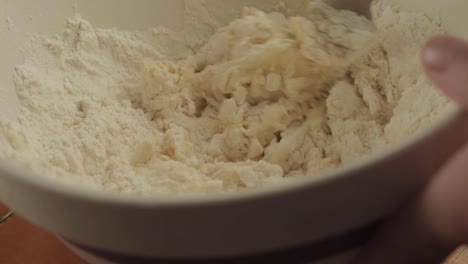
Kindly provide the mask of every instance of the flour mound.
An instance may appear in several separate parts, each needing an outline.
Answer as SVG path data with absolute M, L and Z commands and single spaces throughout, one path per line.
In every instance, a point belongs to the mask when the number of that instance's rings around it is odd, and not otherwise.
M 201 41 L 204 31 L 197 36 L 197 41 L 204 44 L 199 48 L 184 37 L 186 32 L 173 32 L 167 29 L 152 29 L 142 32 L 127 32 L 114 29 L 97 29 L 79 16 L 68 19 L 62 35 L 49 38 L 36 37 L 24 64 L 17 67 L 13 76 L 22 110 L 16 121 L 0 120 L 0 157 L 14 161 L 38 174 L 84 185 L 93 189 L 140 195 L 227 192 L 279 183 L 299 177 L 309 176 L 350 163 L 400 142 L 451 110 L 453 106 L 434 89 L 422 74 L 418 60 L 419 49 L 430 36 L 443 31 L 438 24 L 422 14 L 402 12 L 378 2 L 374 7 L 376 15 L 374 24 L 350 12 L 336 10 L 320 4 L 314 5 L 305 17 L 288 17 L 280 13 L 266 13 L 253 8 L 245 8 L 242 17 L 225 26 L 213 21 L 218 30 Z

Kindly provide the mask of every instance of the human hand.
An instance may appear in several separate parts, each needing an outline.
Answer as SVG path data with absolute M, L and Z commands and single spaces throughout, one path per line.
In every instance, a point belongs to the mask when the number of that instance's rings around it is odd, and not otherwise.
M 385 225 L 357 259 L 355 264 L 439 264 L 458 246 L 464 243 L 468 243 L 468 145 L 460 146 L 459 151 L 451 159 L 432 179 L 412 204 L 402 210 Z M 468 42 L 460 39 L 448 36 L 440 36 L 430 40 L 422 52 L 422 61 L 428 76 L 447 96 L 456 102 L 468 112 Z

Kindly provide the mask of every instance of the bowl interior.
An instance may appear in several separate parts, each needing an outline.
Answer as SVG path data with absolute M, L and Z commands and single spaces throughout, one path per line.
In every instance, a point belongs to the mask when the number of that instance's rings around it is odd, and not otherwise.
M 50 0 L 36 1 L 20 0 L 16 1 L 0 0 L 0 40 L 0 56 L 2 60 L 0 67 L 0 117 L 14 118 L 18 111 L 19 105 L 12 79 L 14 66 L 22 62 L 22 51 L 19 47 L 23 47 L 32 34 L 44 34 L 51 35 L 61 31 L 64 19 L 77 12 L 96 26 L 105 28 L 114 27 L 130 30 L 143 29 L 158 26 L 164 26 L 175 30 L 184 28 L 184 6 L 191 2 L 182 0 L 142 0 L 138 1 L 114 0 L 89 1 L 85 0 Z M 429 15 L 439 17 L 449 31 L 468 38 L 468 18 L 464 13 L 468 6 L 468 2 L 461 0 L 440 1 L 436 0 L 391 0 L 405 9 L 425 12 Z M 242 7 L 247 5 L 269 10 L 280 1 L 276 0 L 232 0 L 228 1 L 206 0 L 206 5 L 211 16 L 225 23 L 238 16 Z M 289 7 L 298 13 L 304 5 L 304 0 L 292 0 L 287 2 Z

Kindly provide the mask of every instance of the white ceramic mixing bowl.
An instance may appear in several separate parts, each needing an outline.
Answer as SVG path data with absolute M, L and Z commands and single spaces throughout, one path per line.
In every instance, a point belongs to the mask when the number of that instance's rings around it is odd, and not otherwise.
M 27 219 L 69 241 L 76 247 L 115 260 L 126 258 L 125 263 L 154 263 L 154 259 L 163 259 L 166 264 L 168 259 L 212 259 L 219 264 L 219 258 L 233 258 L 238 262 L 252 262 L 251 256 L 267 256 L 275 262 L 293 263 L 308 259 L 317 259 L 349 250 L 364 242 L 377 222 L 403 204 L 427 179 L 468 137 L 468 122 L 455 122 L 464 117 L 456 112 L 433 127 L 383 155 L 370 157 L 359 163 L 329 173 L 268 189 L 207 197 L 193 196 L 182 198 L 159 197 L 152 199 L 141 199 L 98 193 L 48 180 L 29 173 L 5 161 L 0 161 L 0 199 Z M 97 26 L 130 29 L 140 29 L 161 25 L 180 29 L 182 25 L 184 0 L 141 0 L 137 1 L 115 0 L 43 0 L 39 1 L 21 0 L 0 0 L 0 113 L 2 117 L 14 118 L 19 108 L 12 81 L 13 66 L 22 62 L 19 48 L 29 37 L 30 33 L 52 34 L 60 31 L 64 18 L 73 14 L 74 4 L 78 2 L 79 12 Z M 452 31 L 463 36 L 468 36 L 467 2 L 463 0 L 395 0 L 405 8 L 424 11 L 432 15 L 440 15 L 444 24 Z M 276 0 L 206 0 L 208 5 L 219 6 L 212 10 L 223 10 L 221 15 L 234 17 L 243 5 L 247 4 L 269 9 Z M 298 0 L 287 3 L 300 6 L 304 1 Z

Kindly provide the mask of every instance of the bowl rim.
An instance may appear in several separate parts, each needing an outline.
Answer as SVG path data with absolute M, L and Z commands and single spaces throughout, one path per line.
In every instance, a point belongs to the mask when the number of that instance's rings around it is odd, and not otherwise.
M 363 170 L 371 165 L 383 162 L 396 156 L 405 150 L 423 141 L 433 134 L 456 120 L 463 112 L 461 108 L 457 109 L 440 118 L 425 129 L 421 130 L 406 138 L 402 143 L 391 145 L 386 149 L 361 158 L 356 161 L 337 168 L 324 171 L 313 176 L 306 176 L 276 184 L 255 188 L 239 190 L 234 192 L 229 192 L 202 194 L 184 194 L 180 195 L 164 194 L 157 194 L 149 196 L 140 196 L 133 194 L 122 194 L 99 190 L 88 189 L 83 185 L 70 183 L 45 176 L 29 171 L 13 162 L 0 159 L 0 178 L 31 186 L 44 192 L 52 193 L 61 197 L 66 197 L 89 202 L 124 206 L 155 207 L 181 207 L 203 205 L 217 205 L 221 203 L 230 203 L 247 201 L 253 199 L 266 198 L 274 196 L 312 188 L 317 188 L 325 184 L 332 184 L 352 176 L 354 172 Z

